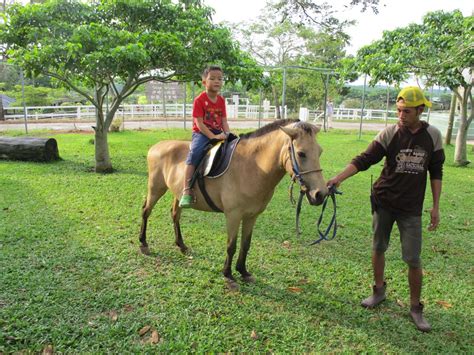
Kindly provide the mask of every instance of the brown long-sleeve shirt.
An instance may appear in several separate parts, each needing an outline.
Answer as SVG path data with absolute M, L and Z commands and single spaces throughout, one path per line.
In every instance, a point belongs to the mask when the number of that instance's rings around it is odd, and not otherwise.
M 377 163 L 386 157 L 383 169 L 380 176 L 374 184 L 373 189 L 374 198 L 377 204 L 394 212 L 413 215 L 421 215 L 426 188 L 427 170 L 431 180 L 435 179 L 442 180 L 443 168 L 445 158 L 440 131 L 422 120 L 422 127 L 415 133 L 411 133 L 408 129 L 397 124 L 388 127 L 379 133 L 374 140 L 363 153 L 353 159 L 351 163 L 360 171 L 366 170 L 372 165 Z

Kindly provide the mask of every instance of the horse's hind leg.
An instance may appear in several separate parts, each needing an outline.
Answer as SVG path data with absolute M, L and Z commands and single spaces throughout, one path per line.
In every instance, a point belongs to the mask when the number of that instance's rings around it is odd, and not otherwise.
M 167 189 L 164 185 L 164 187 L 158 189 L 150 188 L 149 189 L 147 197 L 143 204 L 142 211 L 142 221 L 139 239 L 141 243 L 140 248 L 141 252 L 146 255 L 149 255 L 150 253 L 147 241 L 146 240 L 147 222 L 150 215 L 153 209 L 157 202 L 163 195 Z
M 179 206 L 179 200 L 176 198 L 174 198 L 172 207 L 171 211 L 174 228 L 175 236 L 175 243 L 180 249 L 182 253 L 186 253 L 188 249 L 183 240 L 180 227 L 180 223 L 179 223 L 181 215 L 181 210 L 182 210 Z
M 250 248 L 253 229 L 257 218 L 257 216 L 253 217 L 245 218 L 242 224 L 242 232 L 240 250 L 239 255 L 236 266 L 236 270 L 240 273 L 242 277 L 245 282 L 254 282 L 255 278 L 247 271 L 246 266 L 246 260 L 248 252 Z

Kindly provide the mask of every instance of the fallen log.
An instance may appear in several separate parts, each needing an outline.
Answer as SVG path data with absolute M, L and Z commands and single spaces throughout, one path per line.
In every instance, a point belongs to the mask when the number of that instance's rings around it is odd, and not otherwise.
M 0 159 L 16 160 L 35 161 L 44 162 L 56 160 L 60 160 L 58 149 L 57 141 L 52 138 L 17 137 L 0 137 Z

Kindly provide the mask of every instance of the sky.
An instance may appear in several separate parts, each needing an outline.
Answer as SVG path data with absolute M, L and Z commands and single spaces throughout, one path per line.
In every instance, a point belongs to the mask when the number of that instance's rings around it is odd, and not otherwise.
M 355 19 L 358 23 L 347 31 L 351 37 L 351 46 L 347 48 L 348 54 L 355 54 L 359 48 L 381 38 L 382 34 L 384 30 L 393 30 L 399 27 L 405 27 L 411 23 L 421 23 L 423 16 L 428 12 L 439 10 L 451 11 L 455 9 L 461 10 L 464 16 L 469 16 L 473 14 L 474 4 L 473 0 L 380 0 L 379 14 L 375 15 L 370 9 L 363 13 L 358 9 L 347 10 L 341 13 L 341 18 Z M 250 21 L 258 17 L 260 10 L 264 8 L 266 0 L 204 0 L 206 4 L 215 9 L 214 22 L 224 21 L 233 22 Z M 331 4 L 347 4 L 351 0 L 327 0 Z

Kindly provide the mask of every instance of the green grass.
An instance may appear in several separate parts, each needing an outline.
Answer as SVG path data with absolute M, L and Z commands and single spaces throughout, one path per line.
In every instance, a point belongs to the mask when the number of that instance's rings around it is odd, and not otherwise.
M 312 352 L 473 353 L 473 229 L 474 167 L 457 168 L 452 165 L 453 148 L 448 146 L 442 200 L 442 223 L 435 233 L 424 233 L 423 256 L 425 271 L 423 295 L 427 318 L 433 325 L 432 333 L 422 334 L 415 329 L 407 315 L 408 293 L 405 264 L 401 260 L 398 233 L 394 234 L 387 258 L 388 300 L 377 310 L 364 310 L 358 302 L 370 292 L 371 278 L 370 254 L 371 250 L 369 193 L 370 175 L 378 176 L 381 167 L 377 166 L 348 180 L 341 188 L 345 194 L 338 197 L 339 232 L 335 240 L 311 247 L 307 244 L 316 238 L 315 223 L 321 209 L 304 203 L 301 222 L 304 234 L 298 239 L 294 232 L 294 208 L 290 205 L 287 192 L 289 177 L 281 182 L 272 201 L 257 221 L 247 266 L 257 279 L 256 284 L 242 284 L 239 293 L 227 292 L 220 273 L 224 263 L 226 238 L 223 215 L 190 211 L 182 213 L 183 238 L 192 251 L 183 256 L 175 246 L 170 212 L 171 197 L 167 193 L 150 216 L 148 236 L 152 257 L 138 253 L 141 206 L 146 194 L 146 156 L 148 148 L 159 140 L 190 137 L 189 131 L 171 130 L 114 133 L 109 140 L 115 173 L 108 175 L 90 173 L 94 160 L 90 134 L 56 134 L 62 161 L 48 164 L 0 161 L 0 353 L 22 352 L 40 352 L 49 346 L 58 352 L 80 353 L 261 352 L 292 353 Z M 368 133 L 358 140 L 358 132 L 335 132 L 319 134 L 324 153 L 322 158 L 326 179 L 342 169 L 352 157 L 366 147 L 373 135 Z M 153 329 L 161 339 L 156 345 L 148 343 Z M 138 333 L 145 325 L 153 328 L 143 336 Z M 431 204 L 427 193 L 426 209 Z M 54 135 L 43 132 L 34 135 Z

